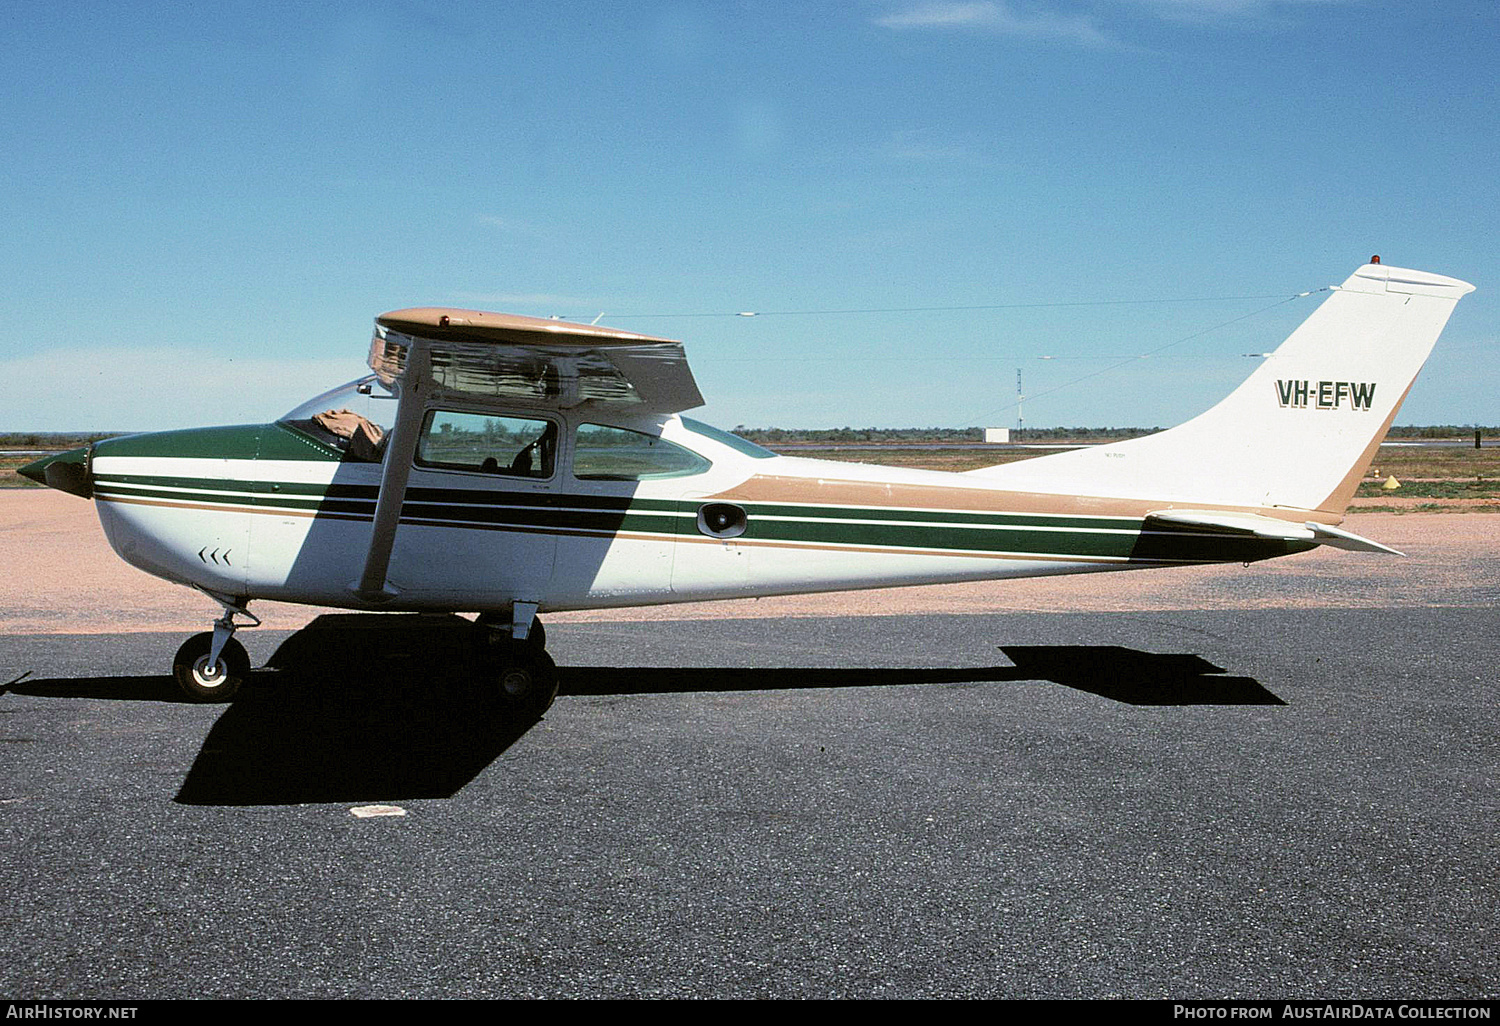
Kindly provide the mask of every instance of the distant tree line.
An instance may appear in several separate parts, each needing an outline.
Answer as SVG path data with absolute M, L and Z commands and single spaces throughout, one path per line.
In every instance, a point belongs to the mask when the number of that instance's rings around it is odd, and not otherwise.
M 853 443 L 936 442 L 955 443 L 981 441 L 983 432 L 976 428 L 912 428 L 896 429 L 856 428 L 805 429 L 760 428 L 738 426 L 733 429 L 734 434 L 762 445 L 772 445 L 782 443 Z
M 1493 437 L 1500 434 L 1500 427 L 1492 426 L 1464 425 L 1412 426 L 1393 426 L 1388 431 L 1386 437 L 1400 439 L 1416 438 L 1425 439 L 1458 439 L 1471 438 L 1477 429 L 1483 437 Z
M 974 443 L 983 441 L 983 428 L 906 428 L 892 429 L 862 428 L 802 429 L 758 428 L 739 426 L 733 432 L 756 443 L 773 447 L 777 444 L 859 444 L 920 443 L 943 444 Z M 1011 430 L 1011 441 L 1102 440 L 1119 440 L 1153 433 L 1160 428 L 1114 428 L 1059 427 L 1039 429 Z
M 748 427 L 740 424 L 732 433 L 773 449 L 779 444 L 862 444 L 922 443 L 939 444 L 979 443 L 983 441 L 983 428 L 861 428 L 797 429 Z M 1055 427 L 1011 429 L 1012 443 L 1068 441 L 1112 441 L 1137 437 L 1158 432 L 1162 428 L 1116 427 Z M 1477 429 L 1486 437 L 1500 436 L 1500 427 L 1490 426 L 1439 425 L 1435 426 L 1392 426 L 1386 436 L 1395 439 L 1469 439 Z
M 92 433 L 70 432 L 0 432 L 0 448 L 9 449 L 58 450 L 64 451 L 85 446 L 93 442 L 121 435 L 128 432 L 100 432 Z

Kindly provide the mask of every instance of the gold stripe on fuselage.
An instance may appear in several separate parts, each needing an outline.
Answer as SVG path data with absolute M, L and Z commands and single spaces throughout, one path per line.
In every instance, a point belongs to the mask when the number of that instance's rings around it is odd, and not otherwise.
M 909 509 L 937 512 L 946 511 L 1055 516 L 1142 519 L 1148 514 L 1177 507 L 1254 514 L 1297 523 L 1308 521 L 1337 524 L 1343 516 L 1324 510 L 1291 510 L 1286 508 L 1113 498 L 1056 493 L 1015 492 L 950 486 L 885 483 L 862 480 L 819 479 L 776 475 L 755 475 L 742 483 L 701 500 L 708 501 L 796 504 L 815 507 L 862 507 L 894 510 Z

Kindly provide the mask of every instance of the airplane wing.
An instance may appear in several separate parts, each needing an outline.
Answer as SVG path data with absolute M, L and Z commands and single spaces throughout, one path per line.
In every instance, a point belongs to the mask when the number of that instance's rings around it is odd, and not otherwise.
M 704 403 L 679 342 L 598 326 L 462 309 L 411 308 L 378 316 L 368 363 L 382 383 L 400 396 L 386 449 L 370 544 L 360 578 L 349 585 L 351 591 L 370 602 L 387 601 L 396 594 L 387 581 L 388 566 L 426 404 L 432 398 L 455 397 L 568 409 L 588 403 L 654 413 L 676 413 Z
M 1396 555 L 1405 555 L 1395 549 L 1334 526 L 1308 521 L 1300 524 L 1255 514 L 1226 511 L 1174 510 L 1154 511 L 1148 515 L 1147 520 L 1172 526 L 1275 539 L 1309 541 L 1347 550 L 1379 552 Z
M 481 396 L 567 408 L 586 402 L 621 405 L 643 412 L 676 413 L 704 404 L 680 342 L 600 326 L 477 311 L 441 308 L 416 308 L 389 312 L 378 317 L 368 365 L 388 388 L 411 377 L 411 353 L 417 346 L 428 350 L 429 391 L 455 393 L 470 399 Z

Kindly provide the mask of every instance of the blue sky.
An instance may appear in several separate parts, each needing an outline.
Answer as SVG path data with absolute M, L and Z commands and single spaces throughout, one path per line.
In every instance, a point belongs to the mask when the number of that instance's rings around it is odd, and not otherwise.
M 359 374 L 374 314 L 411 305 L 450 305 L 592 320 L 684 340 L 708 404 L 698 415 L 719 425 L 875 426 L 1012 424 L 1019 367 L 1028 425 L 1170 425 L 1201 411 L 1233 388 L 1318 302 L 1276 300 L 1340 281 L 1369 256 L 1473 281 L 1398 421 L 1500 424 L 1500 228 L 1494 179 L 1500 160 L 1500 4 L 1484 0 L 1038 0 L 656 3 L 23 3 L 8 8 L 0 93 L 5 158 L 0 312 L 5 334 L 0 430 L 146 429 L 270 419 L 313 393 Z

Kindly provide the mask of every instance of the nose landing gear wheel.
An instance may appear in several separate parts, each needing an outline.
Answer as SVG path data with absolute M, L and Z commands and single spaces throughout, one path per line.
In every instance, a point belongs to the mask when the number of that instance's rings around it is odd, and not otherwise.
M 225 645 L 217 662 L 210 666 L 208 659 L 213 640 L 213 632 L 202 632 L 188 639 L 177 652 L 173 664 L 173 674 L 180 688 L 195 701 L 208 703 L 230 701 L 248 677 L 250 666 L 248 654 L 239 642 L 231 638 Z

